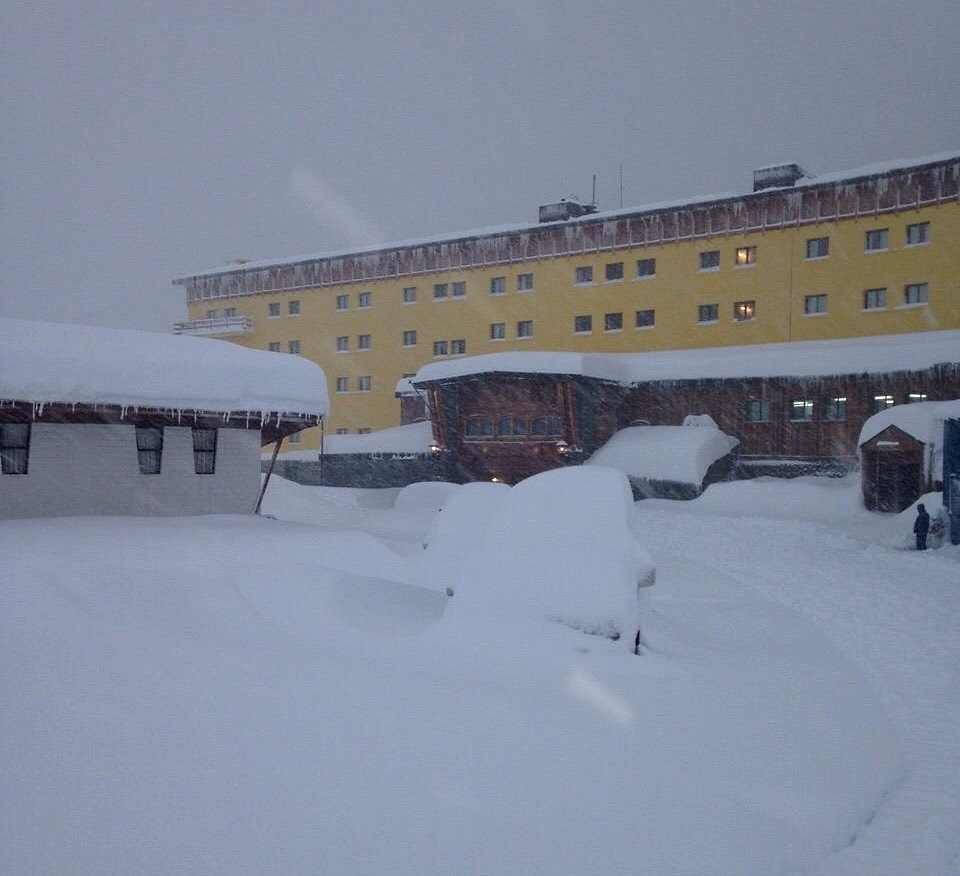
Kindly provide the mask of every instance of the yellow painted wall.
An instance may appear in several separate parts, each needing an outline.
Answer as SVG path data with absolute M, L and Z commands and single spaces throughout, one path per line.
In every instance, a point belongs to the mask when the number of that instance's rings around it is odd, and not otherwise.
M 433 341 L 465 339 L 467 355 L 514 350 L 565 350 L 599 352 L 628 352 L 833 338 L 960 328 L 960 203 L 950 202 L 914 210 L 735 235 L 731 234 L 600 253 L 585 254 L 291 292 L 262 294 L 190 306 L 189 319 L 203 319 L 215 306 L 221 316 L 225 305 L 254 320 L 254 333 L 226 335 L 232 341 L 264 350 L 273 341 L 286 353 L 290 341 L 300 340 L 301 354 L 319 363 L 327 375 L 331 401 L 328 435 L 340 428 L 376 430 L 399 424 L 399 401 L 393 394 L 399 378 L 434 360 Z M 888 228 L 888 249 L 878 253 L 863 250 L 867 230 Z M 905 245 L 906 225 L 928 221 L 930 242 L 915 246 Z M 927 282 L 927 304 L 903 306 L 905 284 Z M 880 310 L 864 310 L 863 290 L 886 287 L 886 306 Z M 806 241 L 818 237 L 830 238 L 827 258 L 806 259 Z M 827 294 L 827 312 L 814 315 L 804 313 L 805 297 Z M 756 263 L 741 268 L 733 264 L 737 247 L 756 246 Z M 720 250 L 720 264 L 716 270 L 699 270 L 699 254 L 707 250 Z M 734 320 L 734 303 L 755 301 L 755 317 L 747 321 Z M 636 278 L 636 260 L 656 258 L 656 276 Z M 697 323 L 699 305 L 718 304 L 718 319 L 708 324 Z M 655 327 L 635 329 L 635 311 L 655 309 Z M 604 281 L 607 263 L 624 262 L 624 280 Z M 574 333 L 574 317 L 590 313 L 594 324 L 590 333 Z M 623 313 L 623 329 L 604 332 L 604 314 Z M 574 270 L 579 266 L 593 266 L 594 282 L 577 285 Z M 304 432 L 300 449 L 319 447 L 319 430 Z M 533 320 L 533 338 L 517 339 L 517 322 Z M 533 290 L 517 291 L 517 274 L 533 273 Z M 501 341 L 490 340 L 490 324 L 504 322 L 507 336 Z M 506 294 L 490 295 L 492 277 L 505 277 Z M 454 280 L 466 281 L 466 297 L 449 297 Z M 434 283 L 448 283 L 448 298 L 434 300 Z M 417 303 L 402 303 L 403 288 L 416 286 Z M 402 346 L 404 330 L 417 331 L 416 347 Z M 336 352 L 336 337 L 348 336 L 350 352 Z M 371 335 L 371 350 L 358 350 L 358 335 Z M 371 307 L 358 308 L 358 294 L 370 292 Z M 357 391 L 358 377 L 371 377 L 369 392 Z M 348 377 L 349 392 L 336 392 L 337 377 Z M 337 311 L 336 298 L 347 294 L 350 309 Z M 300 315 L 287 315 L 290 300 L 300 302 Z M 280 303 L 280 317 L 267 316 L 270 302 Z

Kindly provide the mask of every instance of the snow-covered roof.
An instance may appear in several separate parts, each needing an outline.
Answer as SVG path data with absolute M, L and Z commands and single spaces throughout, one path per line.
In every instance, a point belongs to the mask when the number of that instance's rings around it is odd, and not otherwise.
M 425 421 L 385 429 L 363 434 L 335 435 L 326 435 L 324 442 L 324 450 L 326 454 L 377 453 L 428 453 L 433 438 L 431 424 Z M 315 451 L 311 458 L 316 458 Z
M 911 404 L 894 406 L 871 416 L 863 425 L 858 440 L 858 446 L 870 440 L 892 425 L 909 435 L 926 444 L 938 443 L 942 441 L 944 419 L 960 418 L 960 400 L 938 402 L 919 402 Z
M 0 318 L 0 400 L 53 404 L 64 403 L 150 407 L 179 410 L 326 415 L 329 406 L 324 371 L 311 361 L 297 356 L 253 350 L 225 341 L 138 331 Z
M 441 233 L 419 238 L 297 256 L 247 261 L 196 272 L 174 280 L 174 283 L 183 283 L 192 278 L 286 266 L 348 256 L 358 256 L 372 253 L 507 234 L 516 234 L 543 228 L 543 224 L 526 222 L 496 225 L 475 229 Z M 896 159 L 812 177 L 804 177 L 788 188 L 795 190 L 844 181 L 851 181 L 960 158 L 960 150 L 907 159 Z M 765 189 L 760 193 L 732 191 L 720 193 L 695 195 L 683 198 L 643 204 L 638 206 L 598 212 L 568 220 L 563 224 L 590 223 L 626 216 L 681 208 L 692 205 L 713 203 L 754 194 L 761 195 L 772 189 Z
M 513 373 L 577 375 L 629 384 L 659 381 L 711 378 L 786 377 L 820 377 L 838 374 L 882 373 L 921 370 L 940 363 L 960 363 L 960 330 L 939 331 L 840 339 L 619 354 L 584 354 L 565 352 L 506 352 L 431 363 L 421 368 L 413 380 L 417 384 L 479 374 Z

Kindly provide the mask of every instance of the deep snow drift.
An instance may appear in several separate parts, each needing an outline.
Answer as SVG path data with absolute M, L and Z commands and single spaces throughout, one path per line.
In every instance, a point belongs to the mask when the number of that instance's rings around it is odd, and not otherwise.
M 891 873 L 940 874 L 957 865 L 956 798 L 936 782 L 955 778 L 960 755 L 922 753 L 910 715 L 926 691 L 939 693 L 942 721 L 958 718 L 957 596 L 939 580 L 958 566 L 954 547 L 923 555 L 868 541 L 870 514 L 853 512 L 851 482 L 716 485 L 695 502 L 621 503 L 612 471 L 584 468 L 515 488 L 470 489 L 439 484 L 376 492 L 301 487 L 273 478 L 263 510 L 301 522 L 248 517 L 27 520 L 0 523 L 0 549 L 10 560 L 0 593 L 3 719 L 0 871 L 14 873 L 448 874 L 613 873 L 702 874 Z M 643 655 L 633 656 L 633 642 L 577 630 L 629 609 L 650 563 L 646 544 L 656 561 L 656 585 L 644 589 Z M 877 824 L 898 804 L 911 832 L 883 852 L 890 869 L 858 863 L 855 852 L 876 847 Z M 818 492 L 814 521 L 772 520 L 752 513 L 765 502 L 789 509 L 791 489 Z M 863 527 L 854 535 L 835 530 L 850 516 Z M 584 603 L 573 583 L 580 577 L 596 597 Z M 904 666 L 922 652 L 926 667 Z

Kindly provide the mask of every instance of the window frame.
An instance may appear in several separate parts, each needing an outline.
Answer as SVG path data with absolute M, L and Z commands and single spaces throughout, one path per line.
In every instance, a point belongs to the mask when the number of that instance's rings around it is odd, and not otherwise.
M 863 293 L 863 310 L 866 311 L 886 310 L 886 297 L 887 287 L 877 287 L 875 288 L 865 289 Z
M 534 320 L 518 320 L 516 325 L 517 339 L 523 339 L 532 338 L 534 334 Z
M 344 336 L 337 336 L 335 340 L 335 348 L 337 353 L 349 352 L 349 334 Z
M 733 307 L 733 318 L 735 322 L 750 322 L 755 320 L 756 316 L 756 300 L 743 300 L 734 302 Z
M 929 233 L 930 225 L 929 221 L 915 223 L 911 223 L 906 226 L 904 239 L 906 247 L 914 247 L 929 244 L 930 240 Z M 915 240 L 910 240 L 914 231 L 918 232 L 919 239 Z
M 719 320 L 719 303 L 711 303 L 709 304 L 702 304 L 697 306 L 697 324 L 702 325 L 716 324 Z
M 582 266 L 576 266 L 574 279 L 575 285 L 586 285 L 594 283 L 593 272 L 594 270 L 592 265 L 584 265 Z
M 592 334 L 592 314 L 581 314 L 574 316 L 574 326 L 573 328 L 574 334 Z
M 814 400 L 809 398 L 792 398 L 789 403 L 789 422 L 813 422 L 814 418 Z M 799 409 L 803 413 L 799 416 L 796 415 Z
M 804 316 L 818 316 L 825 315 L 828 311 L 828 293 L 815 293 L 804 296 Z M 820 307 L 821 303 L 824 306 Z
M 369 291 L 365 291 L 357 293 L 357 309 L 368 309 L 372 307 L 372 293 Z
M 412 286 L 410 287 L 404 287 L 402 290 L 401 300 L 403 304 L 412 304 L 417 302 L 417 286 Z
M 805 256 L 805 260 L 815 260 L 829 258 L 829 236 L 821 236 L 823 237 L 810 238 L 806 240 Z M 814 253 L 810 252 L 814 247 L 818 251 Z
M 623 328 L 623 312 L 610 312 L 604 314 L 604 333 L 611 333 L 622 332 Z
M 281 307 L 280 302 L 268 302 L 267 307 L 267 314 L 268 318 L 277 318 L 281 316 Z
M 417 329 L 411 330 L 403 330 L 402 335 L 402 347 L 413 347 L 417 346 Z
M 357 376 L 357 392 L 368 392 L 372 391 L 372 376 L 368 375 Z
M 466 297 L 466 281 L 453 281 L 450 285 L 450 298 L 462 298 Z
M 919 306 L 929 304 L 928 289 L 928 282 L 915 283 L 905 284 L 903 296 L 903 306 Z
M 490 323 L 489 338 L 492 341 L 502 341 L 506 340 L 505 328 L 506 322 Z
M 161 475 L 164 437 L 164 426 L 135 425 L 135 443 L 139 471 L 140 475 Z M 153 438 L 157 438 L 154 443 Z
M 350 309 L 349 300 L 349 294 L 338 294 L 335 299 L 335 311 L 345 311 Z
M 655 319 L 655 308 L 648 308 L 635 311 L 635 329 L 647 329 L 654 328 L 656 324 Z M 645 321 L 641 322 L 641 314 L 650 314 L 649 322 Z M 644 321 L 647 317 L 643 317 Z
M 604 282 L 621 282 L 624 278 L 624 262 L 611 262 L 605 264 L 604 273 Z
M 349 377 L 343 376 L 337 376 L 335 384 L 335 393 L 344 393 L 349 392 Z
M 192 427 L 191 432 L 194 462 L 194 472 L 198 475 L 211 475 L 216 473 L 216 456 L 218 441 L 218 428 Z
M 288 341 L 288 354 L 297 355 L 301 355 L 301 341 L 297 339 Z
M 301 312 L 301 300 L 288 300 L 287 315 L 290 316 L 299 316 Z
M 449 297 L 449 284 L 445 282 L 443 283 L 437 283 L 433 284 L 433 300 L 442 300 Z
M 452 339 L 450 342 L 450 356 L 461 356 L 466 355 L 466 339 Z
M 889 227 L 865 230 L 864 249 L 864 253 L 888 251 L 889 247 Z
M 770 412 L 770 401 L 767 399 L 748 399 L 745 404 L 744 413 L 744 422 L 751 423 L 768 423 L 771 421 Z
M 448 355 L 448 340 L 434 340 L 432 346 L 433 350 L 432 354 L 434 358 L 446 356 Z
M 829 396 L 824 403 L 824 413 L 823 420 L 830 422 L 842 422 L 846 420 L 847 402 L 847 396 Z
M 734 267 L 741 268 L 753 266 L 757 264 L 757 245 L 746 245 L 744 246 L 736 247 L 734 253 Z
M 518 273 L 517 276 L 516 290 L 518 293 L 523 292 L 528 292 L 534 290 L 534 276 L 533 272 L 526 272 L 522 273 Z
M 0 473 L 7 475 L 24 475 L 29 474 L 29 462 L 32 432 L 32 424 L 27 422 L 0 423 Z
M 646 278 L 656 276 L 656 257 L 649 258 L 637 259 L 636 264 L 636 278 Z M 646 269 L 647 265 L 652 269 L 648 271 Z
M 720 267 L 720 249 L 715 250 L 703 251 L 699 252 L 698 271 L 703 272 L 719 271 Z
M 489 294 L 494 295 L 501 295 L 506 294 L 506 277 L 503 276 L 490 277 L 490 285 Z
M 372 349 L 372 334 L 368 333 L 357 335 L 357 351 L 368 351 Z

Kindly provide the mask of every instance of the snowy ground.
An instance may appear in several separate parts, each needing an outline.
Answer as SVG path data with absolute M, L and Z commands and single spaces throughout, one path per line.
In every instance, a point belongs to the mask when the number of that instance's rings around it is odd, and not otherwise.
M 308 488 L 273 479 L 263 509 L 278 520 L 249 517 L 24 520 L 0 523 L 0 552 L 7 558 L 0 588 L 0 872 L 40 874 L 574 874 L 597 873 L 930 876 L 960 872 L 960 550 L 906 551 L 912 514 L 884 518 L 859 509 L 855 480 L 805 479 L 715 485 L 694 503 L 649 500 L 623 510 L 657 565 L 643 624 L 645 653 L 635 658 L 630 636 L 614 641 L 573 628 L 623 614 L 621 584 L 645 563 L 611 501 L 594 514 L 595 485 L 581 480 L 569 491 L 586 512 L 576 528 L 563 528 L 564 500 L 526 493 L 421 485 L 403 492 Z M 604 570 L 595 587 L 598 618 L 560 586 L 588 567 Z

